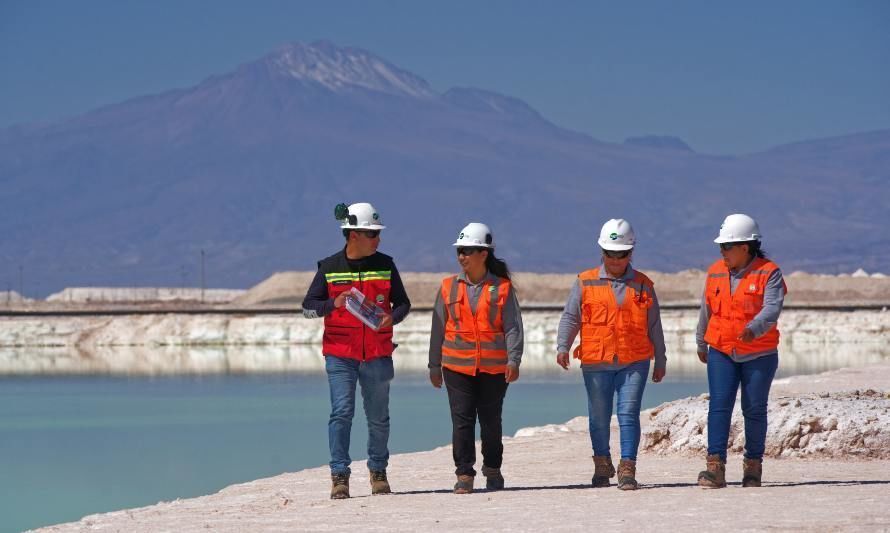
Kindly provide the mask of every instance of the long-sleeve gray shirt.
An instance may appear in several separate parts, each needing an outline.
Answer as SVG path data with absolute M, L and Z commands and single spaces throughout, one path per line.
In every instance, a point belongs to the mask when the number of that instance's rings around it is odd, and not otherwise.
M 582 289 L 579 279 L 572 288 L 559 323 L 557 337 L 557 353 L 569 353 L 572 345 L 581 328 L 581 301 Z M 662 369 L 666 368 L 666 350 L 658 300 L 653 288 L 651 295 L 654 304 L 648 309 L 647 315 L 649 340 L 653 343 L 655 351 L 655 369 Z M 626 283 L 634 278 L 633 267 L 629 265 L 624 275 L 619 278 L 612 278 L 602 264 L 600 270 L 600 279 L 608 279 L 617 304 L 622 305 L 625 297 Z M 585 369 L 594 370 L 619 370 L 627 365 L 620 364 L 614 359 L 612 363 L 601 363 L 593 365 L 582 365 Z
M 521 363 L 524 343 L 523 328 L 520 308 L 514 291 L 511 287 L 502 312 L 502 319 L 506 344 L 508 353 L 508 362 L 518 368 Z M 430 337 L 429 360 L 429 369 L 441 368 L 442 352 L 442 346 L 444 339 L 446 318 L 445 305 L 441 297 L 441 291 L 437 291 L 433 312 Z M 483 280 L 476 284 L 470 283 L 464 273 L 459 274 L 457 282 L 465 285 L 470 307 L 474 314 L 485 281 L 498 282 L 498 277 L 489 272 Z
M 781 270 L 777 269 L 770 274 L 764 289 L 763 308 L 747 325 L 756 338 L 761 336 L 776 325 L 783 307 L 785 292 L 783 277 Z M 706 352 L 708 348 L 704 338 L 711 315 L 711 311 L 707 303 L 706 288 L 702 298 L 699 319 L 696 331 L 696 340 L 698 352 Z M 730 295 L 734 292 L 744 276 L 752 268 L 753 260 L 747 266 L 737 271 L 730 271 Z M 777 350 L 771 350 L 766 352 L 740 355 L 736 354 L 727 354 L 736 362 L 744 362 L 761 356 L 775 354 Z

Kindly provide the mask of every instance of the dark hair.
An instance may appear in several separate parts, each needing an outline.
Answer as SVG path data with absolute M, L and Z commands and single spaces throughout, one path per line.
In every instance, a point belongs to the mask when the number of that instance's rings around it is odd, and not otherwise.
M 493 248 L 487 249 L 488 254 L 485 261 L 485 264 L 488 271 L 497 276 L 512 281 L 510 269 L 505 261 L 495 256 Z
M 748 250 L 749 254 L 752 259 L 756 257 L 766 259 L 767 255 L 765 251 L 761 249 L 761 242 L 757 240 L 742 242 L 742 244 L 748 244 Z
M 354 230 L 351 229 L 343 229 L 342 232 L 343 236 L 348 242 L 349 238 L 350 232 Z

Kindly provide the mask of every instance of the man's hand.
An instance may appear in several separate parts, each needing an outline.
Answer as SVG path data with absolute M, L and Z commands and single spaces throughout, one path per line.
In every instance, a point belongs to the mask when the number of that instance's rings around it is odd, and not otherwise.
M 430 381 L 432 385 L 436 388 L 442 388 L 443 379 L 442 372 L 441 368 L 430 368 Z
M 392 326 L 392 316 L 388 314 L 383 316 L 383 317 L 377 330 L 387 328 Z
M 568 370 L 570 361 L 568 352 L 561 352 L 557 354 L 556 361 L 564 370 Z
M 703 363 L 707 363 L 708 359 L 708 356 L 707 351 L 698 351 L 697 353 L 699 360 Z
M 755 338 L 754 334 L 749 328 L 745 328 L 742 332 L 737 338 L 744 343 L 748 343 L 752 342 Z
M 348 293 L 348 291 L 346 292 L 340 293 L 334 300 L 334 307 L 336 308 L 340 308 L 344 306 L 345 304 L 346 297 Z
M 660 383 L 663 379 L 666 373 L 666 368 L 657 368 L 653 370 L 652 378 L 652 382 L 656 383 Z
M 507 383 L 511 383 L 519 379 L 520 372 L 518 366 L 511 363 L 508 363 L 506 367 L 505 374 L 505 380 Z

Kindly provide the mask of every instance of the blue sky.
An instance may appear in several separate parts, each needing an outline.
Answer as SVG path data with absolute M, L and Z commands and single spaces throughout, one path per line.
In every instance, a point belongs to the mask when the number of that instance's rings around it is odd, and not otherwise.
M 607 141 L 621 141 L 628 136 L 651 133 L 679 135 L 701 153 L 747 153 L 783 143 L 890 127 L 890 1 L 674 2 L 551 2 L 497 1 L 481 2 L 201 1 L 60 1 L 0 0 L 0 126 L 58 119 L 128 98 L 188 85 L 262 56 L 286 41 L 328 39 L 337 44 L 363 47 L 422 77 L 442 92 L 452 86 L 477 86 L 523 99 L 555 123 Z

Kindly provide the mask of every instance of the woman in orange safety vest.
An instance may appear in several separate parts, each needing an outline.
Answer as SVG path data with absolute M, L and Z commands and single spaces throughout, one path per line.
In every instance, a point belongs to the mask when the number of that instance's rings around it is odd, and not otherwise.
M 780 268 L 767 258 L 761 247 L 761 234 L 757 223 L 745 214 L 734 214 L 727 216 L 714 242 L 719 244 L 721 257 L 708 270 L 696 335 L 698 357 L 707 367 L 709 390 L 708 437 L 708 453 L 705 470 L 699 473 L 698 484 L 706 488 L 722 488 L 726 486 L 725 471 L 728 437 L 736 395 L 740 386 L 745 429 L 745 447 L 742 487 L 760 487 L 767 426 L 768 393 L 778 365 L 779 334 L 777 324 L 787 290 Z
M 457 480 L 453 491 L 459 495 L 473 492 L 475 454 L 475 425 L 478 416 L 481 432 L 483 462 L 482 473 L 486 478 L 486 489 L 497 490 L 504 488 L 504 479 L 501 473 L 503 451 L 502 436 L 502 407 L 508 384 L 518 379 L 523 346 L 523 330 L 520 310 L 511 281 L 511 275 L 505 262 L 495 257 L 492 233 L 486 224 L 471 223 L 462 230 L 454 244 L 462 271 L 443 280 L 435 301 L 431 330 L 429 356 L 430 382 L 439 389 L 444 381 L 448 394 L 453 427 L 452 441 Z
M 581 339 L 573 357 L 580 359 L 588 399 L 589 427 L 594 463 L 593 487 L 609 487 L 611 478 L 616 475 L 610 452 L 610 427 L 614 401 L 617 395 L 617 414 L 620 432 L 621 459 L 618 468 L 618 489 L 637 490 L 636 463 L 640 437 L 640 408 L 651 359 L 655 361 L 652 382 L 659 383 L 666 374 L 665 347 L 657 298 L 652 281 L 631 266 L 632 253 L 636 244 L 635 234 L 629 222 L 623 219 L 611 219 L 603 225 L 598 243 L 602 251 L 602 264 L 598 267 L 581 273 L 571 292 L 560 321 L 557 337 L 557 363 L 567 370 L 570 362 L 569 353 L 572 343 L 580 330 Z

